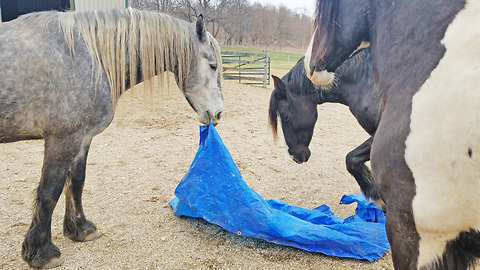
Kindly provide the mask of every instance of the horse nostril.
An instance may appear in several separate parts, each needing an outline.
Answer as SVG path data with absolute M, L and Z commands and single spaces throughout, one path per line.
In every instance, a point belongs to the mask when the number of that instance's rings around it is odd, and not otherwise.
M 309 159 L 311 155 L 311 153 L 309 149 L 307 148 L 305 152 L 305 161 L 303 162 L 307 162 Z
M 212 123 L 215 127 L 218 124 L 222 116 L 223 111 L 218 111 L 214 114 L 213 114 L 209 111 L 207 111 L 207 114 L 206 114 L 208 118 Z
M 313 75 L 315 71 L 316 67 L 317 66 L 314 65 L 310 66 L 310 74 L 308 75 L 312 76 L 313 76 Z
M 222 113 L 224 112 L 220 111 L 215 114 L 215 119 L 220 120 L 222 116 Z
M 292 157 L 295 162 L 299 164 L 306 162 L 309 160 L 311 153 L 308 147 L 299 147 L 301 148 L 291 149 L 289 147 L 288 151 L 289 153 Z

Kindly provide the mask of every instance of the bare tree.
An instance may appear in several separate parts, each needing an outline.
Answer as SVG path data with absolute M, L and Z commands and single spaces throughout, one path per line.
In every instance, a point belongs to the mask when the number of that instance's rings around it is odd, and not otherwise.
M 168 13 L 170 10 L 172 0 L 154 0 L 153 3 L 156 7 L 157 10 L 161 12 Z
M 165 13 L 169 13 L 172 6 L 172 0 L 129 0 L 129 6 L 134 8 L 146 10 L 153 10 Z
M 249 4 L 247 0 L 223 0 L 222 2 L 221 9 L 217 9 L 217 14 L 218 22 L 225 32 L 226 36 L 226 43 L 231 45 L 234 40 L 236 44 L 242 45 L 244 41 L 244 37 L 247 30 L 247 22 L 250 17 L 250 13 L 251 9 Z
M 227 44 L 250 45 L 258 47 L 268 47 L 280 50 L 284 48 L 294 48 L 305 49 L 308 42 L 311 29 L 311 18 L 307 16 L 295 13 L 284 6 L 276 7 L 271 5 L 265 6 L 256 3 L 252 5 L 246 0 L 129 0 L 130 6 L 135 8 L 153 10 L 170 14 L 182 19 L 193 22 L 197 19 L 200 14 L 203 14 L 210 32 L 211 32 L 218 41 Z

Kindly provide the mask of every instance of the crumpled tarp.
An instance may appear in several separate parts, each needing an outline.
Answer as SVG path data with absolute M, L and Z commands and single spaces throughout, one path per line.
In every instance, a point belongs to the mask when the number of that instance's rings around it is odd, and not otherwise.
M 348 195 L 343 196 L 340 203 L 344 204 L 357 203 L 356 214 L 348 218 L 344 219 L 334 216 L 328 206 L 324 205 L 312 210 L 290 205 L 278 200 L 265 200 L 245 183 L 237 167 L 214 127 L 200 126 L 200 146 L 187 174 L 182 179 L 175 191 L 176 197 L 169 202 L 176 216 L 186 216 L 205 219 L 207 221 L 239 235 L 263 239 L 267 241 L 333 256 L 361 259 L 372 261 L 379 259 L 389 248 L 384 226 L 385 215 L 379 208 L 365 198 L 362 194 Z

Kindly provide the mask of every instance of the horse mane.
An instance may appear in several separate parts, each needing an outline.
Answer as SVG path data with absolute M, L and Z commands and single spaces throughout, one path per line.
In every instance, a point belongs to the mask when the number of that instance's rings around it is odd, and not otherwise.
M 323 59 L 323 55 L 327 44 L 332 44 L 335 30 L 335 26 L 337 14 L 338 6 L 338 0 L 317 0 L 316 11 L 314 17 L 314 24 L 317 28 L 316 30 L 318 34 L 319 41 L 319 45 L 320 59 Z M 329 34 L 322 34 L 327 33 Z
M 296 90 L 292 92 L 302 95 L 309 94 L 317 90 L 317 88 L 306 75 L 306 72 L 304 66 L 304 60 L 305 56 L 302 56 L 297 62 L 295 66 L 281 79 L 287 86 L 289 90 Z
M 127 78 L 129 77 L 131 86 L 135 85 L 139 75 L 144 81 L 157 75 L 163 75 L 166 70 L 175 70 L 178 80 L 179 88 L 183 89 L 182 80 L 187 76 L 191 66 L 196 64 L 194 55 L 199 53 L 193 24 L 162 13 L 143 11 L 129 8 L 125 9 L 102 10 L 79 12 L 47 12 L 37 13 L 37 16 L 43 16 L 45 21 L 50 21 L 58 20 L 59 27 L 72 56 L 75 56 L 75 39 L 84 40 L 94 66 L 98 70 L 96 79 L 98 83 L 103 70 L 106 74 L 110 87 L 113 102 L 115 105 L 119 97 L 126 89 Z M 214 45 L 216 57 L 221 57 L 218 45 L 208 33 L 209 42 Z M 154 84 L 150 83 L 146 87 L 151 90 Z M 142 74 L 136 74 L 139 66 Z M 161 83 L 165 76 L 159 76 Z
M 367 79 L 373 75 L 373 63 L 371 59 L 371 55 L 370 48 L 368 47 L 359 50 L 350 56 L 335 72 L 339 78 L 340 78 L 351 71 L 353 69 L 354 80 L 358 82 L 358 79 Z

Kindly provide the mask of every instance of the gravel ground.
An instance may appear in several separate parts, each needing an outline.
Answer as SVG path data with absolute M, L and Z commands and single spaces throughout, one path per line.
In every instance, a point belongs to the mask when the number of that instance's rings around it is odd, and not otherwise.
M 393 269 L 390 252 L 376 262 L 337 258 L 236 235 L 199 219 L 174 217 L 172 209 L 168 205 L 177 184 L 187 171 L 197 149 L 199 136 L 197 117 L 176 87 L 171 86 L 169 91 L 145 95 L 140 88 L 127 92 L 120 101 L 113 123 L 93 141 L 89 156 L 84 194 L 84 207 L 87 217 L 94 222 L 102 233 L 100 238 L 92 242 L 76 243 L 64 237 L 62 231 L 64 200 L 63 195 L 54 213 L 52 224 L 52 239 L 61 251 L 66 263 L 56 269 Z M 360 192 L 355 180 L 345 169 L 345 154 L 368 138 L 344 105 L 327 104 L 319 107 L 319 119 L 311 145 L 312 155 L 308 163 L 299 165 L 292 161 L 286 151 L 280 130 L 278 143 L 274 141 L 267 125 L 267 110 L 272 87 L 264 88 L 244 85 L 224 80 L 225 111 L 223 119 L 217 129 L 248 185 L 266 199 L 278 199 L 297 206 L 313 208 L 325 203 L 330 206 L 334 214 L 344 218 L 353 214 L 355 206 L 338 205 L 342 195 Z M 34 191 L 38 184 L 43 155 L 43 141 L 25 141 L 0 145 L 0 269 L 29 269 L 20 254 L 23 237 L 30 224 Z M 282 71 L 273 74 L 281 76 L 286 72 Z

